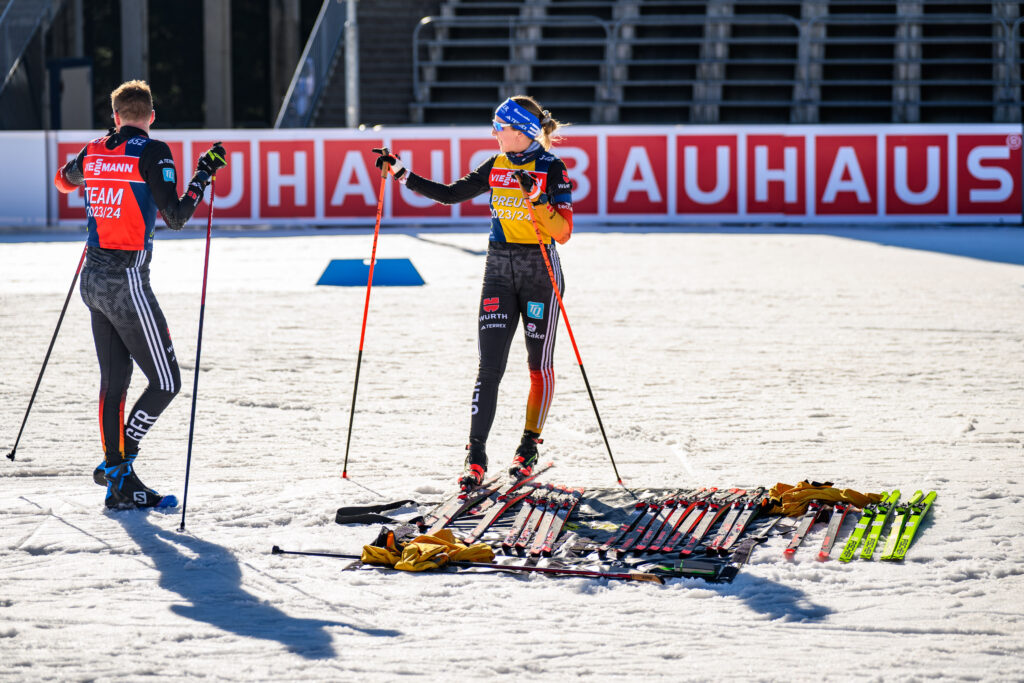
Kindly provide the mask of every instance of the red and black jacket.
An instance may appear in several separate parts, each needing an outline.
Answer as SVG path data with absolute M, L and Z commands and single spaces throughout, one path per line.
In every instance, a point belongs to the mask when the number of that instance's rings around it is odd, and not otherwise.
M 178 230 L 190 219 L 202 198 L 208 175 L 197 171 L 183 197 L 177 197 L 177 171 L 167 143 L 149 138 L 145 131 L 131 126 L 122 126 L 120 130 L 92 141 L 74 158 L 58 171 L 54 181 L 60 191 L 68 193 L 84 183 L 89 231 L 88 246 L 106 249 L 132 251 L 151 251 L 156 211 L 160 211 L 169 228 Z

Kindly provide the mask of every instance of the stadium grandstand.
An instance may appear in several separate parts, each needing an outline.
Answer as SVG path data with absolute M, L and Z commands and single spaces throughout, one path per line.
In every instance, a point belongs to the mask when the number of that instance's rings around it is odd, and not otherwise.
M 389 0 L 385 2 L 330 0 L 193 0 L 171 3 L 65 0 L 0 0 L 0 129 L 91 128 L 104 125 L 104 95 L 124 77 L 148 76 L 159 94 L 162 127 L 346 127 L 381 124 L 461 124 L 484 119 L 501 99 L 528 90 L 567 120 L 580 124 L 999 123 L 1021 122 L 1021 3 L 882 0 Z

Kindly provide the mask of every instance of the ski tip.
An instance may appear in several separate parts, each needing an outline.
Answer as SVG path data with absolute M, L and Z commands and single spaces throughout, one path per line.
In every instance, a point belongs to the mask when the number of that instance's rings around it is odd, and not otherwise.
M 828 561 L 830 558 L 829 554 L 820 551 L 817 557 L 818 561 L 823 562 Z

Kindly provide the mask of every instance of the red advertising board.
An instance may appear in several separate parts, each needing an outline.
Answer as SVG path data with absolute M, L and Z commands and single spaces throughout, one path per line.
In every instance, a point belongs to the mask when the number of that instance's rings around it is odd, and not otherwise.
M 705 214 L 728 215 L 737 213 L 739 192 L 738 135 L 707 135 L 687 136 L 677 137 L 676 156 L 678 182 L 676 189 L 678 214 Z
M 572 126 L 553 150 L 565 163 L 573 189 L 574 210 L 578 224 L 650 221 L 659 223 L 780 221 L 808 223 L 892 220 L 896 222 L 1022 222 L 1022 126 L 1015 124 L 956 125 L 822 126 Z M 398 153 L 406 166 L 424 177 L 449 184 L 497 152 L 495 141 L 478 128 L 404 127 L 369 131 L 322 129 L 255 131 L 153 131 L 158 138 L 167 141 L 177 162 L 179 192 L 183 191 L 199 156 L 215 140 L 224 140 L 229 162 L 215 180 L 216 218 L 239 224 L 366 224 L 374 219 L 380 180 L 372 148 L 386 146 Z M 489 219 L 488 193 L 454 207 L 438 204 L 389 179 L 384 210 L 385 221 L 439 225 L 485 225 Z M 84 222 L 83 193 L 54 194 L 50 210 L 64 223 Z M 88 133 L 57 132 L 54 166 L 74 156 L 88 140 Z M 208 216 L 208 197 L 196 212 L 198 220 Z
M 666 214 L 668 198 L 667 147 L 669 141 L 666 136 L 639 135 L 633 136 L 609 135 L 607 139 L 608 165 L 607 210 L 609 214 Z
M 1020 212 L 1022 203 L 1021 172 L 1022 164 L 1021 134 L 961 135 L 957 137 L 957 161 L 956 165 L 957 189 L 957 213 L 965 215 L 999 214 Z
M 835 136 L 822 135 L 815 138 L 815 214 L 820 215 L 876 215 L 878 210 L 877 184 L 878 180 L 877 157 L 877 140 L 875 136 L 865 135 Z

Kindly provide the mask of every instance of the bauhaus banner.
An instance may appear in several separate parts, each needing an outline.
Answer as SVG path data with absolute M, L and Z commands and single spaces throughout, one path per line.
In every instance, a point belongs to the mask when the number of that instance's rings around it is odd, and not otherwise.
M 553 151 L 565 161 L 572 184 L 577 223 L 879 223 L 1022 223 L 1022 175 L 1021 126 L 1013 124 L 985 125 L 799 126 L 570 126 Z M 363 224 L 374 219 L 379 179 L 371 147 L 390 146 L 415 173 L 448 183 L 475 167 L 497 149 L 486 127 L 397 127 L 362 131 L 339 129 L 187 131 L 153 131 L 170 145 L 179 168 L 178 184 L 186 182 L 199 154 L 215 140 L 223 140 L 230 165 L 216 178 L 216 218 L 230 224 L 308 225 Z M 444 226 L 485 224 L 490 213 L 486 195 L 457 206 L 441 206 L 389 181 L 384 215 L 394 223 Z M 49 189 L 40 220 L 67 224 L 85 221 L 85 202 L 82 192 L 64 196 Z M 59 132 L 49 141 L 49 172 L 75 154 L 90 140 L 89 132 Z M 18 175 L 12 183 L 50 182 Z M 3 194 L 17 193 L 19 188 L 4 184 Z M 205 217 L 206 203 L 196 215 Z

